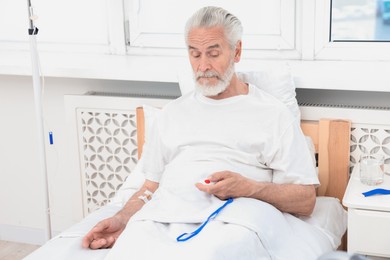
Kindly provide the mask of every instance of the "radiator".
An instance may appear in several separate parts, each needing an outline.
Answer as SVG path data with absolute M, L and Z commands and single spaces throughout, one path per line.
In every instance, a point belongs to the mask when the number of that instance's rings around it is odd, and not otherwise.
M 70 137 L 69 139 L 73 157 L 68 162 L 74 164 L 71 168 L 74 174 L 78 175 L 79 184 L 74 184 L 80 188 L 84 216 L 96 210 L 107 203 L 113 198 L 125 179 L 132 171 L 137 162 L 137 143 L 136 120 L 135 111 L 137 107 L 145 104 L 160 107 L 170 101 L 170 97 L 161 98 L 147 97 L 137 97 L 117 94 L 103 93 L 90 93 L 85 95 L 69 95 L 65 96 L 65 104 Z

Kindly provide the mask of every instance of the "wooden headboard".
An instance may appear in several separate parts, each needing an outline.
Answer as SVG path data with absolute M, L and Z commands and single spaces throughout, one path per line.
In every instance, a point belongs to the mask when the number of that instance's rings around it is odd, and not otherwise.
M 349 179 L 350 144 L 350 140 L 351 122 L 347 120 L 325 119 L 321 119 L 318 121 L 301 121 L 301 127 L 305 135 L 312 138 L 317 153 L 318 171 L 321 185 L 317 190 L 317 195 L 322 196 L 328 196 L 335 197 L 342 201 Z M 338 249 L 339 250 L 347 250 L 347 234 L 346 232 L 342 238 L 342 242 Z
M 315 146 L 316 152 L 318 155 L 318 169 L 320 181 L 321 184 L 317 192 L 319 196 L 328 196 L 335 197 L 342 201 L 343 196 L 348 183 L 349 175 L 350 145 L 349 146 L 351 125 L 350 121 L 344 120 L 322 119 L 318 121 L 302 121 L 301 124 L 302 129 L 305 135 L 311 137 Z M 142 149 L 144 142 L 144 133 L 145 129 L 144 114 L 142 107 L 136 109 L 137 121 L 137 130 L 138 152 L 138 157 L 140 157 L 142 153 Z
M 348 183 L 349 177 L 350 147 L 350 140 L 351 122 L 347 120 L 327 119 L 322 119 L 316 122 L 310 121 L 301 121 L 301 127 L 304 133 L 304 134 L 311 137 L 315 146 L 318 157 L 318 172 L 321 185 L 318 189 L 318 196 L 330 196 L 335 197 L 342 201 L 343 196 Z

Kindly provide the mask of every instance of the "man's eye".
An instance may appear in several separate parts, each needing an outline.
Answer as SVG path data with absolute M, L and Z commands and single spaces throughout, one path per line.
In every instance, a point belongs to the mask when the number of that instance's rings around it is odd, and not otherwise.
M 214 52 L 210 52 L 209 55 L 212 57 L 218 57 L 219 56 L 219 52 L 217 51 L 212 51 Z
M 200 57 L 200 53 L 198 52 L 191 52 L 191 56 L 195 58 L 199 58 Z

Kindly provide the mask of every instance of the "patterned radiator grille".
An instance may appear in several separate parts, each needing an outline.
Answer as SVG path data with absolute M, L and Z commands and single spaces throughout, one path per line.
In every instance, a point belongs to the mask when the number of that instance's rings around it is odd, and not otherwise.
M 359 162 L 359 158 L 362 153 L 366 153 L 375 154 L 377 153 L 385 155 L 385 162 L 390 164 L 390 126 L 384 127 L 377 125 L 353 125 L 351 132 L 350 152 L 351 152 L 350 162 L 351 164 L 350 171 L 351 173 L 354 165 Z
M 136 119 L 134 111 L 123 111 L 119 112 L 114 110 L 88 110 L 78 109 L 79 129 L 80 133 L 79 148 L 82 152 L 81 156 L 82 162 L 82 172 L 84 191 L 86 198 L 86 206 L 88 213 L 93 211 L 108 203 L 114 196 L 137 162 Z

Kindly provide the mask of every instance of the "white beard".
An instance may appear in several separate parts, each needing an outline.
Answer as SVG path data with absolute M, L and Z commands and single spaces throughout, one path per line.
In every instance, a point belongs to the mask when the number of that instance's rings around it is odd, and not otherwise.
M 225 91 L 229 85 L 232 78 L 234 74 L 234 62 L 232 62 L 227 69 L 223 75 L 221 77 L 217 72 L 209 71 L 202 73 L 204 72 L 198 72 L 194 74 L 195 82 L 195 86 L 197 90 L 198 91 L 203 95 L 207 97 L 214 96 L 216 96 Z M 219 78 L 218 83 L 215 85 L 203 84 L 199 83 L 197 79 L 200 77 L 215 77 L 215 76 Z

